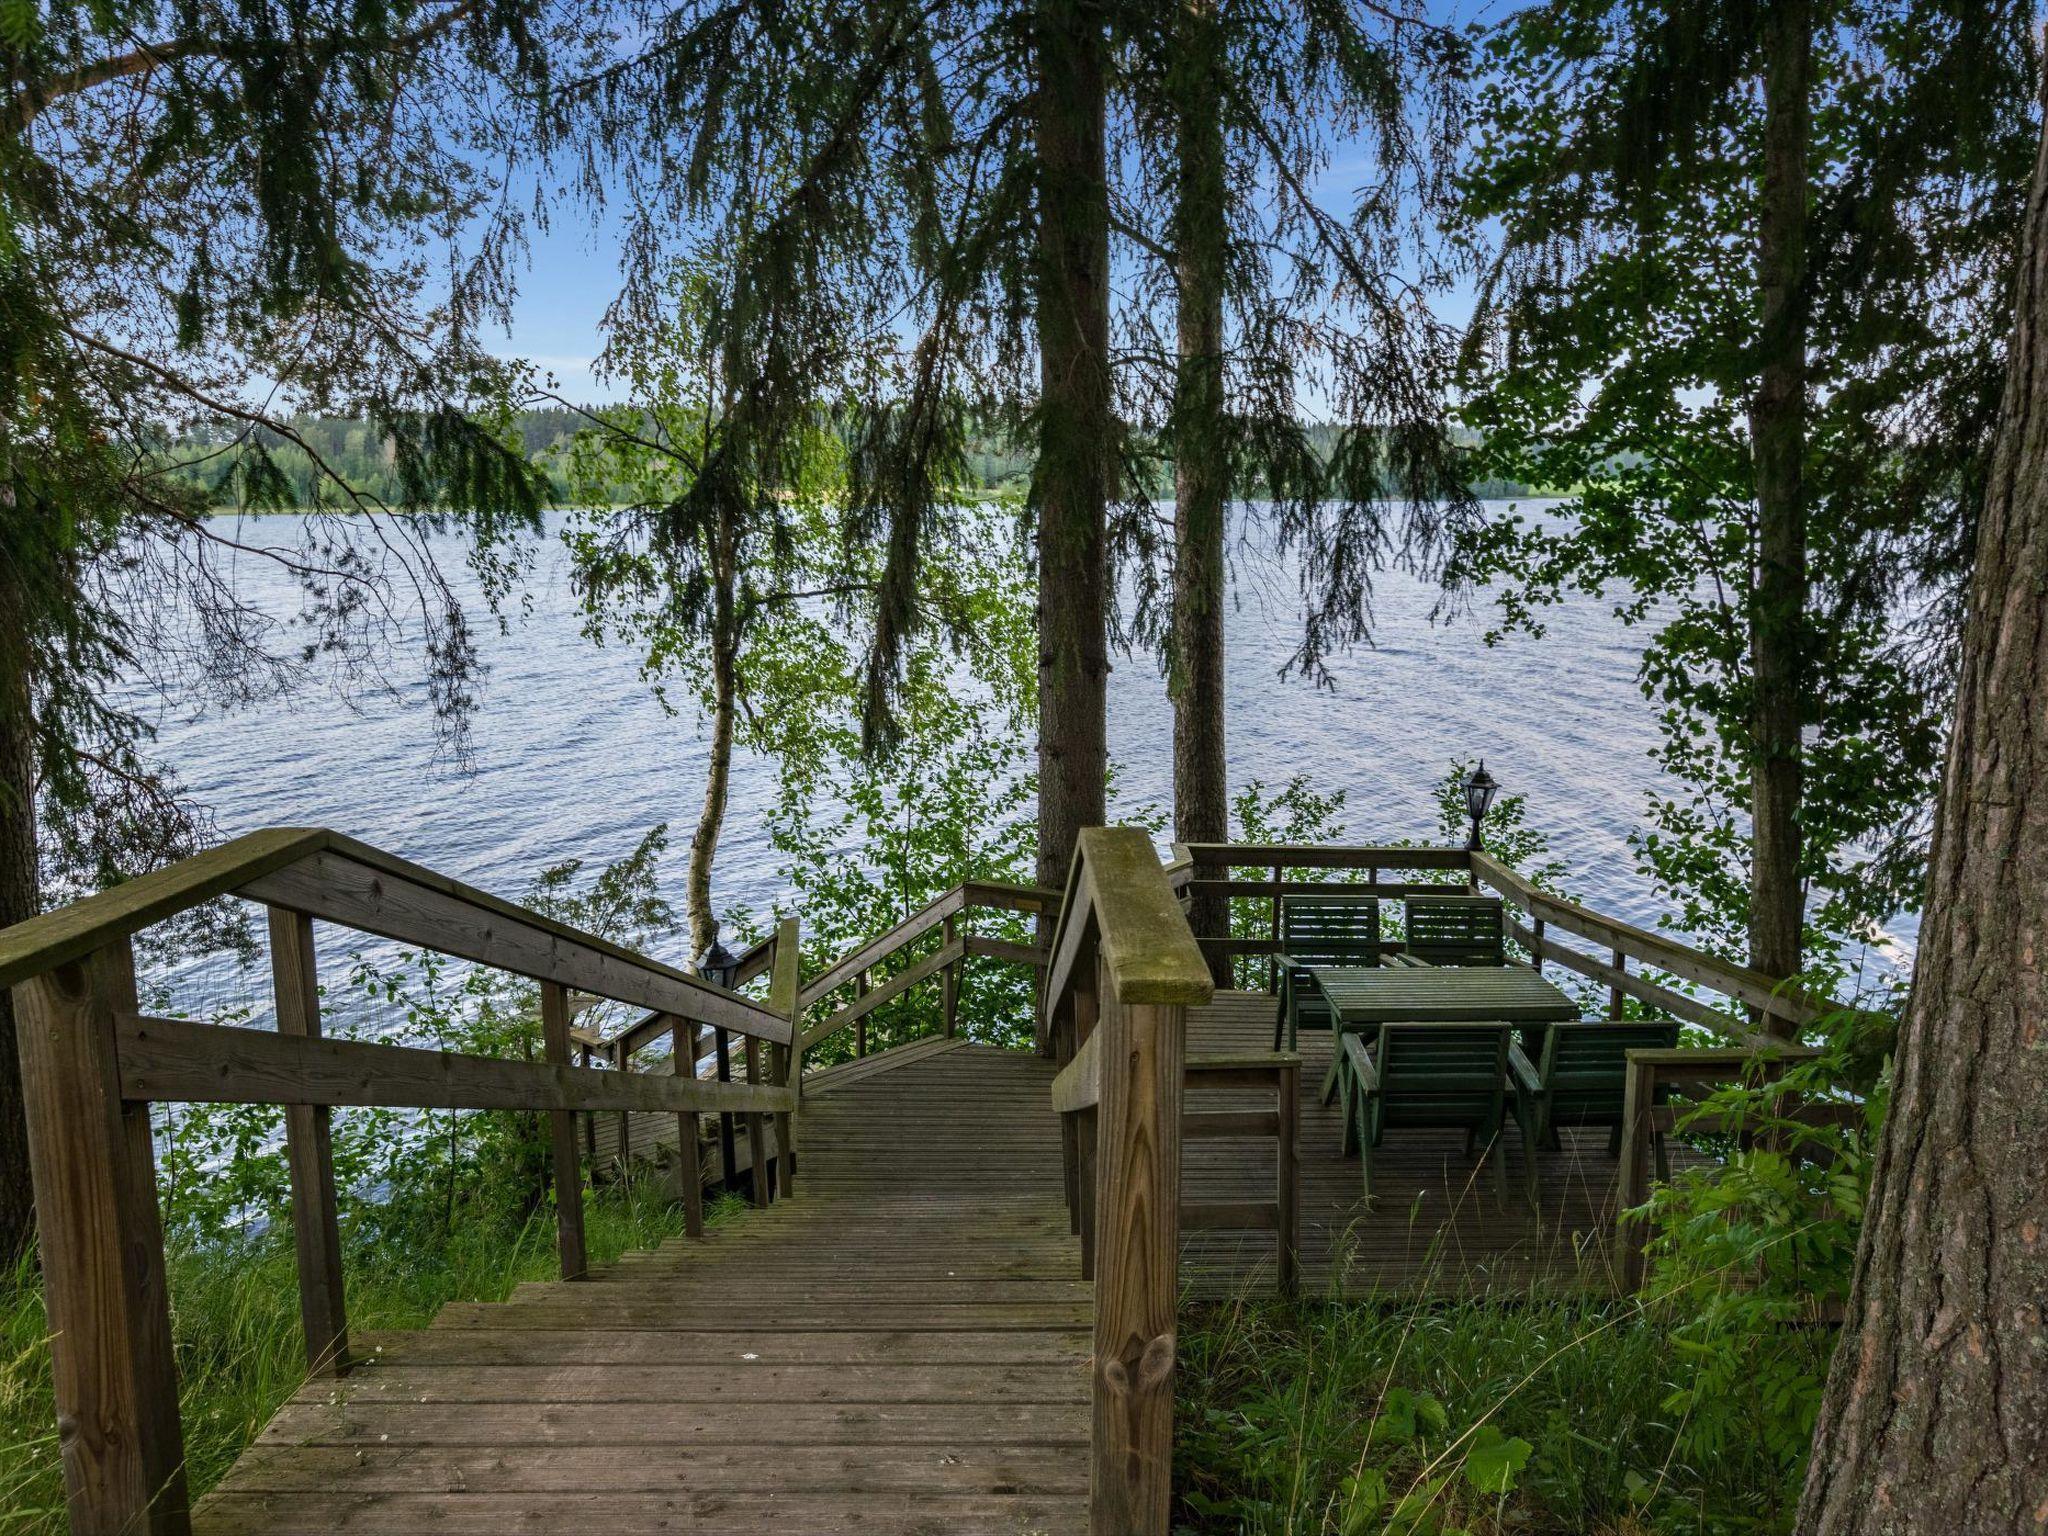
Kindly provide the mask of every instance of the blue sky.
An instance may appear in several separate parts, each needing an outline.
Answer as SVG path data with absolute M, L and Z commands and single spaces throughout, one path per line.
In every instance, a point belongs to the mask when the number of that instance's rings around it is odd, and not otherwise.
M 595 402 L 615 398 L 617 392 L 599 385 L 590 368 L 603 343 L 602 318 L 619 287 L 619 229 L 616 217 L 606 212 L 593 220 L 584 212 L 562 209 L 552 217 L 546 229 L 529 229 L 530 263 L 521 278 L 510 328 L 492 346 L 499 354 L 526 359 L 551 375 L 566 399 Z M 1426 8 L 1434 21 L 1450 26 L 1490 25 L 1518 7 L 1517 0 L 1431 0 Z M 1345 153 L 1340 145 L 1317 192 L 1333 211 L 1343 211 L 1354 190 L 1362 157 Z M 1445 295 L 1446 314 L 1461 320 L 1471 301 L 1469 291 Z

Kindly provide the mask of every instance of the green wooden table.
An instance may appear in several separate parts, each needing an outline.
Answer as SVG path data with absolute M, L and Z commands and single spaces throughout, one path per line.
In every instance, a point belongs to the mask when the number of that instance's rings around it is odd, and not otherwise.
M 1309 974 L 1330 1007 L 1335 1021 L 1333 1060 L 1321 1087 L 1324 1103 L 1333 1095 L 1343 1057 L 1342 1034 L 1368 1032 L 1385 1023 L 1461 1023 L 1499 1021 L 1539 1024 L 1577 1019 L 1579 1006 L 1561 990 L 1524 965 L 1492 967 L 1309 967 Z

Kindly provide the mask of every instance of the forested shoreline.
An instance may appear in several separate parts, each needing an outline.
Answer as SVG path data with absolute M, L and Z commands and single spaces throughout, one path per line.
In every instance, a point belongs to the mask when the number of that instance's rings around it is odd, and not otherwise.
M 1052 1162 L 1095 1290 L 1066 1275 L 1046 1317 L 1089 1315 L 1093 1536 L 1508 1536 L 1515 1532 L 2039 1536 L 2048 1481 L 2048 990 L 2048 426 L 2048 135 L 2040 6 L 1987 0 L 1532 0 L 1468 16 L 1417 0 L 1268 7 L 1231 0 L 30 0 L 0 8 L 0 970 L 0 1529 L 185 1531 L 187 1493 L 205 1494 L 303 1380 L 326 1381 L 344 1291 L 399 1325 L 560 1272 L 701 1227 L 698 1118 L 752 1121 L 750 1171 L 720 1146 L 724 1182 L 768 1203 L 764 1121 L 789 1151 L 807 1069 L 968 1042 L 1063 1101 Z M 487 701 L 480 630 L 516 622 L 543 571 L 563 584 L 581 642 L 631 657 L 649 697 L 705 747 L 619 862 L 555 861 L 508 902 L 338 842 L 213 879 L 220 828 L 160 749 L 155 722 L 307 699 L 400 705 L 458 775 Z M 1462 753 L 1441 765 L 1437 824 L 1346 851 L 1358 813 L 1315 760 L 1262 782 L 1231 749 L 1285 712 L 1232 713 L 1225 661 L 1254 543 L 1285 572 L 1286 680 L 1317 688 L 1371 661 L 1390 572 L 1499 641 L 1568 647 L 1567 603 L 1600 603 L 1627 632 L 1657 776 L 1619 847 L 1660 908 L 1654 933 L 1582 910 L 1527 793 Z M 1251 1299 L 1176 1313 L 1183 1031 L 1219 995 L 1258 1025 L 1260 1082 L 1288 1083 L 1305 994 L 1360 1224 L 1390 1213 L 1367 1161 L 1389 1123 L 1464 1142 L 1461 1200 L 1518 1127 L 1530 1212 L 1562 1099 L 1614 1209 L 1541 1235 L 1563 1252 L 1627 1251 L 1587 1297 L 1453 1275 L 1439 1292 Z M 593 403 L 570 400 L 515 333 L 540 248 L 594 230 Z M 273 962 L 274 1034 L 198 1036 L 137 962 L 217 951 Z M 1154 663 L 1171 709 L 1172 805 L 1133 806 L 1118 782 L 1107 678 Z M 737 761 L 775 783 L 753 838 L 786 894 L 770 912 L 719 905 Z M 395 958 L 352 954 L 323 1038 L 312 910 L 417 936 L 393 889 L 441 917 Z M 287 1066 L 170 1080 L 219 1102 L 149 1092 L 151 1031 Z M 364 1063 L 374 1039 L 498 1087 L 395 1096 Z M 675 1122 L 677 1199 L 648 1187 L 624 1118 L 641 1101 Z M 1344 1013 L 1390 973 L 1463 1004 L 1444 1017 Z M 1858 959 L 1902 910 L 1924 924 L 1913 973 L 1873 984 Z M 1294 884 L 1351 926 L 1312 962 L 1286 925 Z M 658 1086 L 570 1068 L 659 1039 Z M 1374 696 L 1345 752 L 1409 730 L 1400 699 Z M 1191 1121 L 1282 1138 L 1303 1106 L 1284 1096 L 1251 1117 Z M 1556 650 L 1555 728 L 1573 730 L 1569 653 Z M 266 609 L 239 582 L 255 561 L 291 596 Z M 1221 1214 L 1282 1231 L 1286 1161 L 1271 1204 Z M 619 1113 L 611 1166 L 575 1136 Z M 1002 895 L 982 930 L 962 928 L 974 889 Z M 924 912 L 925 954 L 883 942 Z M 1591 1089 L 1558 1062 L 1603 1051 Z M 884 1513 L 929 1530 L 918 1491 Z

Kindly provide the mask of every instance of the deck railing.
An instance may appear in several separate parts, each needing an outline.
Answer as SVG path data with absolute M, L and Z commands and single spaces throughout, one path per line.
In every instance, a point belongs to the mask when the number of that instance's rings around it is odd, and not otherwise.
M 1063 1123 L 1070 1210 L 1087 1212 L 1084 1228 L 1095 1281 L 1094 1400 L 1090 1479 L 1091 1536 L 1162 1536 L 1169 1529 L 1184 1089 L 1186 1009 L 1213 996 L 1210 974 L 1147 835 L 1134 828 L 1094 828 L 1081 833 L 1051 954 L 1041 1013 L 1041 1041 L 1063 1065 L 1052 1094 Z
M 597 1070 L 570 1064 L 572 991 L 650 1010 L 669 1032 L 722 1028 L 795 1059 L 795 941 L 778 935 L 774 987 L 766 1006 L 624 948 L 324 829 L 273 829 L 252 834 L 0 933 L 0 983 L 14 993 L 69 1518 L 74 1531 L 186 1532 L 189 1514 L 149 1110 L 155 1100 L 284 1105 L 307 1363 L 314 1373 L 346 1371 L 350 1359 L 328 1115 L 335 1105 L 549 1112 L 561 1274 L 570 1280 L 586 1273 L 576 1113 L 608 1110 L 792 1116 L 797 1098 L 788 1080 L 743 1084 Z M 328 1038 L 321 1031 L 312 924 L 318 919 L 520 975 L 538 982 L 545 1060 L 536 1063 Z M 148 1017 L 139 1010 L 131 936 L 154 923 L 226 894 L 268 907 L 277 1032 Z
M 1196 935 L 1204 954 L 1234 958 L 1269 956 L 1279 944 L 1281 895 L 1375 895 L 1390 899 L 1442 893 L 1448 884 L 1499 896 L 1511 911 L 1505 930 L 1539 972 L 1552 963 L 1607 986 L 1609 1012 L 1619 1017 L 1624 995 L 1741 1044 L 1788 1037 L 1844 1005 L 1542 890 L 1488 854 L 1464 849 L 1377 845 L 1176 844 L 1168 878 L 1183 897 L 1213 896 L 1234 903 L 1251 900 L 1265 933 L 1256 936 Z M 1722 1010 L 1646 975 L 1645 970 L 1681 979 L 1741 1007 Z M 1451 882 L 1387 877 L 1426 871 L 1449 874 Z M 1597 947 L 1593 952 L 1559 943 L 1559 935 L 1575 936 Z M 1260 869 L 1260 879 L 1235 877 L 1232 870 Z M 1760 1030 L 1740 1016 L 1744 1009 L 1768 1026 Z M 1306 878 L 1313 873 L 1345 873 L 1342 880 Z

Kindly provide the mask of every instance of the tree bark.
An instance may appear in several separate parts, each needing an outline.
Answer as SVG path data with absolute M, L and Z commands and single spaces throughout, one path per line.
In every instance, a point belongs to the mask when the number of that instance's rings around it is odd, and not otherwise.
M 1758 515 L 1757 564 L 1750 634 L 1753 698 L 1751 725 L 1752 841 L 1749 958 L 1751 966 L 1774 977 L 1792 976 L 1801 966 L 1804 891 L 1800 819 L 1802 787 L 1801 732 L 1805 717 L 1807 542 L 1803 470 L 1806 441 L 1807 333 L 1806 267 L 1811 26 L 1810 0 L 1778 0 L 1765 11 L 1764 130 L 1758 264 L 1762 303 L 1758 388 L 1750 410 Z
M 29 679 L 26 602 L 10 572 L 0 564 L 0 929 L 26 920 L 40 911 L 40 885 L 34 797 L 35 759 L 32 692 Z M 34 1241 L 34 1202 L 15 1014 L 10 991 L 0 988 L 0 1272 L 4 1272 Z
M 1107 539 L 1106 510 L 1113 444 L 1108 346 L 1108 208 L 1105 133 L 1106 18 L 1095 0 L 1041 0 L 1036 13 L 1035 132 L 1039 169 L 1035 297 L 1041 372 L 1039 451 L 1033 486 L 1039 541 L 1039 883 L 1055 890 L 1064 886 L 1079 830 L 1106 820 Z
M 711 553 L 714 609 L 710 642 L 713 691 L 712 726 L 704 793 L 698 824 L 690 847 L 685 880 L 685 921 L 691 937 L 691 960 L 701 957 L 719 935 L 719 922 L 712 904 L 712 872 L 727 807 L 736 718 L 739 643 L 736 590 L 737 571 L 730 541 L 721 539 Z
M 1798 1528 L 1815 1536 L 1903 1536 L 1907 1533 L 2038 1533 L 2048 1526 L 2048 983 L 2048 536 L 2048 139 L 2035 170 L 2017 278 L 2017 315 L 2000 431 L 1979 534 L 1949 753 L 1940 797 L 1917 970 L 1899 1041 L 1892 1106 L 1876 1161 L 1844 1340 L 1836 1352 L 1816 1432 Z
M 1227 213 L 1218 29 L 1211 0 L 1190 0 L 1180 8 L 1173 86 L 1177 120 L 1178 192 L 1175 215 L 1178 359 L 1173 417 L 1176 504 L 1168 691 L 1174 707 L 1174 799 L 1176 839 L 1184 843 L 1228 841 L 1229 825 L 1226 737 L 1224 544 L 1231 460 L 1225 435 L 1224 301 Z M 1197 936 L 1228 936 L 1228 898 L 1197 896 L 1189 902 L 1189 921 Z M 1218 954 L 1208 961 L 1217 986 L 1231 985 L 1231 960 Z

